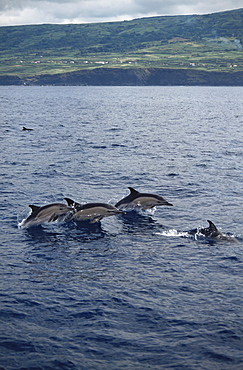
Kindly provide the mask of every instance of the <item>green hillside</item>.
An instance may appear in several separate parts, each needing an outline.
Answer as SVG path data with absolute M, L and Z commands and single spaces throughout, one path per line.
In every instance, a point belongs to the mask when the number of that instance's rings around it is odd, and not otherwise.
M 242 54 L 243 50 L 243 9 L 204 15 L 166 16 L 137 19 L 130 21 L 87 24 L 49 25 L 51 24 L 22 26 L 0 27 L 0 75 L 27 76 L 46 74 L 57 74 L 95 68 L 141 68 L 192 69 L 208 71 L 215 71 L 230 72 L 243 70 Z

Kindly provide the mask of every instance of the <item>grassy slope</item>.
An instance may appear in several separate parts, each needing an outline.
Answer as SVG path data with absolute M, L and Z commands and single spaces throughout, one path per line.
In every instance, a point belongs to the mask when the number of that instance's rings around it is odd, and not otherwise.
M 243 15 L 243 9 L 233 11 L 217 13 L 206 15 L 156 17 L 137 19 L 131 21 L 73 25 L 48 25 L 0 27 L 0 46 L 1 50 L 0 63 L 0 74 L 24 76 L 61 73 L 100 67 L 133 68 L 141 67 L 162 68 L 191 68 L 212 71 L 243 71 L 242 57 L 243 33 L 242 23 Z

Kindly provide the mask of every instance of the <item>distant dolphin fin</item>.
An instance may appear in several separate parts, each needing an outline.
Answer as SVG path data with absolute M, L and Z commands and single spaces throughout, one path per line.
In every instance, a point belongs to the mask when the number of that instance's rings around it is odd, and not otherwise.
M 215 225 L 212 221 L 208 220 L 207 221 L 209 224 L 210 231 L 214 232 L 212 231 L 218 231 L 217 227 Z
M 30 128 L 26 128 L 24 125 L 22 129 L 24 131 L 31 131 L 34 130 Z
M 135 188 L 129 187 L 127 188 L 129 189 L 131 194 L 135 195 L 139 193 L 139 192 L 134 189 Z

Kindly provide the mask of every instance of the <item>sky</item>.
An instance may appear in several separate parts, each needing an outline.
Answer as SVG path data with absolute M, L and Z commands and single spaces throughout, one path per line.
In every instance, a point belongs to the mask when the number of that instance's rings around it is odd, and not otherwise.
M 137 18 L 156 16 L 173 15 L 200 14 L 206 14 L 242 8 L 243 6 L 243 0 L 0 0 L 0 26 L 5 26 L 35 24 L 49 23 L 54 24 L 81 23 L 95 23 L 100 22 L 129 20 Z

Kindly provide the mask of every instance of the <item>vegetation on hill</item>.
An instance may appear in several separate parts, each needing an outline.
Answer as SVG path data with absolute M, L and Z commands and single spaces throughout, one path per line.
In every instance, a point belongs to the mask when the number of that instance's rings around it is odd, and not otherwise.
M 0 27 L 0 46 L 1 50 L 0 63 L 0 75 L 19 76 L 29 76 L 47 74 L 57 74 L 95 68 L 139 68 L 192 69 L 208 71 L 217 71 L 230 72 L 243 70 L 242 54 L 243 50 L 243 9 L 204 15 L 165 16 L 136 19 L 131 21 L 85 24 L 51 25 L 51 24 L 4 27 Z

